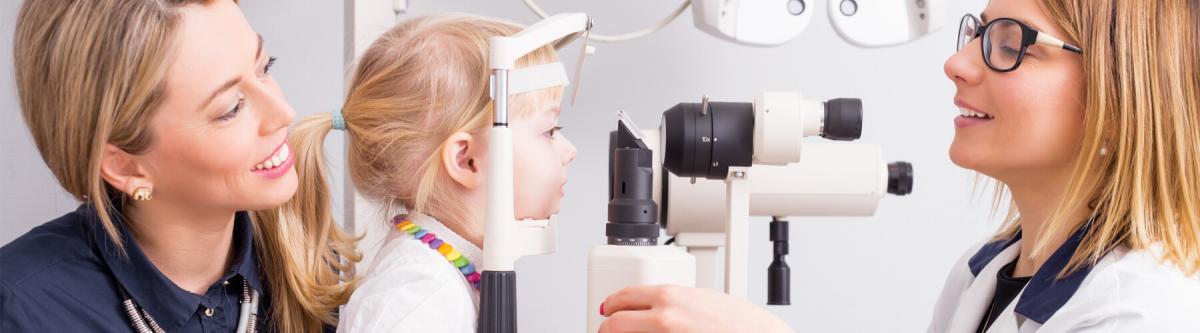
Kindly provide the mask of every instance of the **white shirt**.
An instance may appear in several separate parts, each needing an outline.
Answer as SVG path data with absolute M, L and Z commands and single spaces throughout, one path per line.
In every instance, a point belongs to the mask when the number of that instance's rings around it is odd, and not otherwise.
M 465 278 L 459 269 L 439 253 L 411 235 L 392 227 L 389 232 L 371 267 L 363 277 L 348 303 L 341 311 L 337 332 L 475 332 L 478 307 L 478 293 Z M 420 215 L 412 215 L 411 220 L 455 248 L 475 266 L 480 267 L 481 252 L 478 247 L 459 236 L 431 217 Z
M 1187 276 L 1173 264 L 1161 262 L 1158 249 L 1134 251 L 1121 247 L 1110 252 L 1088 271 L 1074 273 L 1067 278 L 1049 283 L 1078 246 L 1082 232 L 1077 232 L 1047 260 L 1017 297 L 1002 312 L 987 332 L 1200 332 L 1200 276 Z M 971 333 L 976 331 L 994 295 L 997 271 L 1018 257 L 1021 241 L 1019 236 L 1011 240 L 985 243 L 974 247 L 964 255 L 952 269 L 935 309 L 929 332 Z

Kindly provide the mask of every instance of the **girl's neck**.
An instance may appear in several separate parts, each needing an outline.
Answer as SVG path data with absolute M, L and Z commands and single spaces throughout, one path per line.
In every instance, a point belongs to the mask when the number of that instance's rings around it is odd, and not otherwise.
M 215 213 L 211 212 L 197 212 L 173 205 L 163 200 L 136 203 L 127 210 L 127 221 L 134 240 L 150 260 L 165 276 L 179 287 L 192 293 L 202 295 L 226 273 L 231 260 L 235 211 Z
M 483 226 L 485 219 L 482 209 L 471 209 L 468 214 L 466 219 L 457 223 L 443 223 L 450 229 L 472 244 L 479 248 L 483 249 Z

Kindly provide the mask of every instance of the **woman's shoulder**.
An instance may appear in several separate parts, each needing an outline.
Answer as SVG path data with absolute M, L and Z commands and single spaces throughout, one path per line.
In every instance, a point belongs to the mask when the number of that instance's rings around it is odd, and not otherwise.
M 7 290 L 17 289 L 50 282 L 51 278 L 65 274 L 78 275 L 79 271 L 95 270 L 100 261 L 92 247 L 93 233 L 84 214 L 79 211 L 74 211 L 36 227 L 28 232 L 0 248 L 0 264 L 4 267 L 0 272 L 0 286 Z
M 1159 301 L 1166 299 L 1186 299 L 1200 314 L 1200 274 L 1188 274 L 1176 265 L 1165 260 L 1161 250 L 1156 247 L 1136 250 L 1121 247 L 1111 252 L 1096 265 L 1089 275 L 1092 279 L 1092 284 L 1117 291 L 1121 301 L 1136 301 L 1143 298 L 1149 298 Z
M 120 301 L 114 288 L 109 288 L 114 282 L 105 265 L 93 247 L 94 236 L 85 212 L 76 211 L 62 216 L 37 227 L 0 248 L 0 331 L 87 331 L 102 327 L 127 325 L 115 308 L 95 308 L 100 305 L 116 305 Z M 62 321 L 64 312 L 72 314 L 72 320 Z
M 1196 330 L 1200 330 L 1200 317 L 1195 315 L 1200 312 L 1200 275 L 1186 273 L 1174 264 L 1164 261 L 1160 251 L 1155 248 L 1132 250 L 1122 247 L 1111 252 L 1095 265 L 1079 291 L 1069 303 L 1079 304 L 1090 311 L 1098 321 L 1105 322 L 1123 331 L 1175 327 L 1166 331 L 1187 327 Z
M 475 308 L 470 292 L 461 281 L 461 275 L 451 269 L 447 261 L 436 252 L 417 240 L 401 237 L 390 237 L 380 248 L 371 267 L 365 275 L 360 278 L 360 282 L 343 311 L 339 323 L 339 332 L 354 332 L 412 330 L 419 328 L 427 328 L 431 325 L 454 325 L 453 321 L 468 320 L 473 328 Z

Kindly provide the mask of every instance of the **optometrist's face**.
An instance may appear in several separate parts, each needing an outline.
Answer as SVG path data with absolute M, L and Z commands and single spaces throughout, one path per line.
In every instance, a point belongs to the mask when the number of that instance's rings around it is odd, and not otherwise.
M 514 118 L 511 124 L 513 134 L 514 152 L 514 168 L 515 212 L 518 218 L 545 218 L 558 212 L 567 180 L 566 167 L 576 157 L 576 147 L 559 131 L 558 122 L 560 107 L 560 101 L 548 101 L 534 105 L 536 109 Z
M 147 152 L 137 157 L 153 180 L 154 199 L 187 204 L 192 207 L 226 210 L 255 210 L 279 207 L 293 196 L 297 187 L 297 176 L 292 165 L 292 155 L 286 142 L 287 129 L 296 113 L 286 102 L 279 87 L 269 73 L 271 59 L 262 44 L 262 39 L 248 24 L 238 6 L 231 1 L 217 1 L 211 5 L 185 7 L 175 58 L 168 69 L 165 98 L 152 117 L 150 126 L 154 140 Z
M 989 69 L 982 58 L 981 38 L 975 38 L 945 62 L 944 71 L 957 87 L 955 102 L 959 109 L 985 114 L 992 119 L 958 115 L 954 118 L 955 135 L 949 151 L 952 162 L 1003 181 L 1014 176 L 1064 168 L 1071 163 L 1083 134 L 1084 79 L 1081 55 L 1043 45 L 1031 45 L 1021 64 L 1015 71 L 1002 73 Z M 1034 0 L 992 0 L 982 14 L 985 21 L 1004 17 L 1019 20 L 1035 29 L 1073 44 Z

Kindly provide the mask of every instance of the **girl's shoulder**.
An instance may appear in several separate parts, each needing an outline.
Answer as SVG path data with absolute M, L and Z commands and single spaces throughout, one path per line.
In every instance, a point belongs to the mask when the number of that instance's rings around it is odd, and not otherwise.
M 372 266 L 360 279 L 359 284 L 341 314 L 338 332 L 413 331 L 422 331 L 430 329 L 437 331 L 458 331 L 455 327 L 468 327 L 473 330 L 476 310 L 470 292 L 462 281 L 462 276 L 439 254 L 418 240 L 400 236 L 392 232 L 381 246 Z

